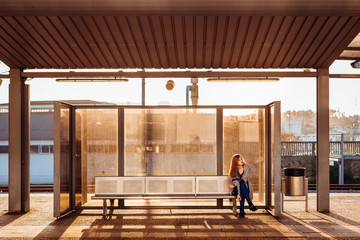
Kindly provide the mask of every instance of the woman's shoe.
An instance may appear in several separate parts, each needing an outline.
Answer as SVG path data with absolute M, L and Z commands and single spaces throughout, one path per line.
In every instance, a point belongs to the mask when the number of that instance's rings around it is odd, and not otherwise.
M 258 210 L 256 206 L 252 205 L 250 207 L 251 212 L 252 211 L 257 211 Z
M 244 217 L 245 215 L 245 213 L 244 208 L 240 208 L 239 218 L 240 217 Z

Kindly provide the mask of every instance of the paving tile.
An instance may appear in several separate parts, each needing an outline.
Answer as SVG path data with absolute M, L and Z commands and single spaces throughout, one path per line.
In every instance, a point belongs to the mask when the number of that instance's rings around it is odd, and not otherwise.
M 78 232 L 80 233 L 65 233 L 61 234 L 61 237 L 66 238 L 80 238 L 84 237 L 84 233 Z M 52 235 L 50 234 L 47 236 L 52 237 Z M 87 235 L 86 233 L 85 235 Z
M 159 237 L 164 238 L 164 237 L 167 238 L 183 238 L 187 236 L 187 233 L 185 232 L 151 232 L 145 237 L 150 238 L 161 238 Z
M 151 229 L 159 229 L 171 231 L 177 230 L 181 230 L 183 231 L 188 229 L 188 225 L 153 225 L 152 224 Z
M 343 227 L 345 228 L 351 231 L 351 232 L 355 232 L 360 233 L 360 226 L 350 226 L 348 225 Z
M 118 233 L 111 233 L 109 237 L 114 238 L 146 238 L 148 234 L 146 231 L 146 233 L 134 232 L 120 232 Z M 93 236 L 87 236 L 85 237 L 90 237 L 90 238 Z
M 336 230 L 336 231 L 345 233 L 346 232 L 360 232 L 360 228 L 352 228 L 349 226 L 333 226 L 334 230 Z
M 226 240 L 249 240 L 249 238 L 248 237 L 244 237 L 234 236 L 235 237 L 226 236 Z M 256 238 L 251 238 L 251 240 L 255 240 L 254 239 L 256 240 Z M 263 238 L 259 238 L 257 239 L 261 239 Z
M 331 238 L 331 236 L 325 233 L 320 232 L 318 233 L 304 233 L 305 236 L 311 239 L 312 238 Z
M 296 238 L 288 237 L 287 240 L 307 240 L 307 238 L 303 237 Z
M 233 225 L 222 225 L 222 229 L 225 231 L 236 229 L 238 230 L 239 229 L 244 229 L 252 231 L 254 231 L 254 227 L 250 225 L 243 225 L 235 224 Z
M 345 237 L 347 233 L 335 232 L 331 232 L 333 233 L 328 233 L 328 235 L 333 236 L 331 237 L 338 238 Z
M 265 237 L 265 234 L 262 232 L 224 232 L 226 233 L 226 237 L 245 237 L 247 238 L 252 237 L 250 238 L 257 237 L 261 238 Z
M 208 224 L 207 227 L 207 229 L 212 230 L 221 230 L 222 229 L 222 225 Z
M 342 234 L 346 237 L 349 237 L 356 238 L 360 239 L 360 233 L 350 232 L 348 233 L 346 233 Z
M 293 232 L 295 231 L 286 226 L 281 224 L 282 225 L 273 225 L 271 224 L 267 226 L 269 226 L 269 227 L 276 230 L 280 232 Z
M 321 232 L 321 230 L 314 227 L 304 226 L 297 226 L 296 229 L 292 229 L 296 232 L 309 233 L 314 233 Z
M 272 232 L 295 232 L 295 231 L 288 227 L 284 225 L 253 225 L 253 229 L 254 227 L 255 231 Z
M 292 237 L 304 237 L 305 235 L 300 233 L 292 232 L 287 232 L 289 233 L 283 232 L 264 232 L 265 236 L 268 237 L 287 237 L 285 238 Z
M 226 237 L 225 232 L 207 232 L 201 231 L 203 232 L 187 232 L 187 236 L 188 238 L 195 237 L 212 237 L 217 238 L 222 237 Z
M 116 228 L 114 229 L 122 229 L 127 230 L 131 229 L 129 230 L 138 229 L 150 229 L 151 227 L 151 225 L 119 225 L 114 227 Z
M 188 227 L 189 231 L 196 230 L 205 230 L 208 228 L 204 225 L 189 225 Z

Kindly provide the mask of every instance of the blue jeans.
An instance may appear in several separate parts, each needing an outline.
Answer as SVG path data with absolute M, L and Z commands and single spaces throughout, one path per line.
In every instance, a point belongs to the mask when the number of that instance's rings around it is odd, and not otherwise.
M 250 198 L 249 191 L 245 183 L 240 183 L 240 198 L 241 196 L 240 204 L 240 208 L 244 208 L 244 204 L 245 200 L 246 199 L 250 207 L 251 206 L 253 205 L 251 200 Z

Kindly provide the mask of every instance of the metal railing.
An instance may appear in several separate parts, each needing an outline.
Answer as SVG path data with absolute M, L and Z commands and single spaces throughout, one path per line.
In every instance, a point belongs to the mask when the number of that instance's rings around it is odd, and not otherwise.
M 311 157 L 316 155 L 316 142 L 281 142 L 282 148 L 281 156 L 304 156 Z M 344 141 L 343 150 L 343 154 L 360 154 L 360 141 Z M 333 141 L 335 142 L 330 142 L 330 154 L 341 154 L 341 141 Z

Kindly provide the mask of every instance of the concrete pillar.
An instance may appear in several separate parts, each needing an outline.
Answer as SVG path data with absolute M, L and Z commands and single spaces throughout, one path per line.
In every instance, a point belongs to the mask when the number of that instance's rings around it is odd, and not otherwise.
M 274 188 L 274 211 L 273 213 L 275 217 L 277 217 L 281 215 L 281 210 L 282 212 L 281 205 L 281 102 L 279 101 L 275 101 L 274 103 L 273 120 L 273 144 L 272 150 L 273 152 L 273 170 Z
M 11 69 L 10 72 L 9 99 L 9 197 L 8 204 L 9 212 L 18 213 L 26 212 L 30 210 L 30 130 L 30 111 L 29 90 L 29 86 L 25 84 L 25 80 L 21 78 L 21 69 Z
M 317 153 L 316 175 L 317 193 L 317 211 L 322 212 L 328 212 L 330 209 L 330 194 L 329 167 L 329 150 L 330 146 L 329 141 L 329 68 L 322 68 L 318 69 L 317 86 Z
M 223 127 L 223 108 L 221 107 L 217 107 L 216 112 L 216 143 L 217 155 L 216 159 L 217 165 L 217 175 L 219 176 L 223 176 L 223 160 L 224 156 L 223 141 L 224 140 L 223 133 L 224 132 Z M 217 207 L 222 209 L 223 205 L 223 199 L 217 199 Z

